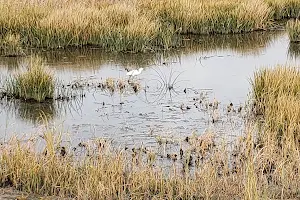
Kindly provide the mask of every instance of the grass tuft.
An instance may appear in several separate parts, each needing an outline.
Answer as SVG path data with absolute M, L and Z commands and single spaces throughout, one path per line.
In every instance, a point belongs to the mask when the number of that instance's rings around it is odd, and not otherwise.
M 299 146 L 300 136 L 299 132 L 300 122 L 300 100 L 299 96 L 300 88 L 300 72 L 298 68 L 294 67 L 277 66 L 275 69 L 265 69 L 261 70 L 256 73 L 252 82 L 253 88 L 253 93 L 255 101 L 255 107 L 254 107 L 256 114 L 261 114 L 263 117 L 263 122 L 267 128 L 264 132 L 268 133 L 269 137 L 261 137 L 268 140 L 263 143 L 269 143 L 271 138 L 280 146 L 288 145 L 291 148 Z
M 47 69 L 45 67 L 41 58 L 39 57 L 31 57 L 28 65 L 23 72 L 18 72 L 14 75 L 9 78 L 8 79 L 5 85 L 5 91 L 8 96 L 27 101 L 32 100 L 39 102 L 43 102 L 47 99 L 53 99 L 54 95 L 54 91 L 55 81 L 52 73 Z

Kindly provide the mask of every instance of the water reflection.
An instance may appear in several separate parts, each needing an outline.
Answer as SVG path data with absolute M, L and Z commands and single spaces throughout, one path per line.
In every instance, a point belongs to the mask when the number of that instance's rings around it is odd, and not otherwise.
M 54 119 L 67 115 L 72 115 L 72 113 L 76 113 L 80 112 L 80 107 L 81 109 L 83 99 L 78 98 L 67 102 L 51 100 L 46 101 L 42 103 L 30 102 L 23 101 L 19 100 L 11 100 L 3 99 L 0 105 L 0 109 L 5 111 L 12 116 L 19 119 L 23 121 L 34 125 L 45 124 L 51 123 Z
M 3 100 L 1 107 L 6 110 L 12 115 L 14 115 L 18 118 L 26 122 L 28 122 L 34 124 L 42 124 L 45 122 L 49 122 L 53 120 L 54 118 L 58 116 L 58 112 L 59 112 L 56 105 L 54 101 L 47 101 L 43 103 L 38 103 L 30 102 L 30 103 L 18 100 Z
M 290 43 L 288 51 L 289 56 L 292 58 L 300 58 L 300 44 L 298 43 Z
M 169 64 L 165 61 L 171 62 L 173 60 L 179 60 L 182 55 L 205 52 L 204 53 L 221 50 L 229 50 L 235 53 L 243 54 L 259 54 L 259 52 L 263 50 L 276 39 L 285 33 L 277 30 L 276 32 L 256 32 L 244 34 L 204 36 L 187 36 L 183 40 L 182 48 L 175 49 L 168 51 L 162 51 L 154 53 L 148 53 L 138 54 L 124 53 L 106 52 L 100 49 L 88 47 L 80 48 L 69 48 L 62 50 L 56 50 L 42 51 L 39 49 L 27 50 L 26 55 L 36 54 L 44 58 L 51 67 L 57 69 L 72 68 L 72 70 L 93 69 L 99 69 L 99 67 L 106 65 L 112 65 L 130 69 L 134 68 L 145 67 L 159 63 L 160 64 Z M 6 58 L 2 57 L 0 60 L 0 67 L 5 67 L 9 69 L 15 69 L 25 58 Z
M 226 50 L 230 50 L 236 53 L 243 54 L 258 54 L 262 50 L 263 50 L 275 40 L 286 33 L 282 31 L 275 31 L 273 32 L 257 32 L 240 34 L 220 35 L 212 36 L 210 35 L 198 37 L 192 37 L 191 40 L 187 40 L 184 46 L 189 49 L 188 53 L 195 52 L 203 51 L 208 52 L 206 51 Z

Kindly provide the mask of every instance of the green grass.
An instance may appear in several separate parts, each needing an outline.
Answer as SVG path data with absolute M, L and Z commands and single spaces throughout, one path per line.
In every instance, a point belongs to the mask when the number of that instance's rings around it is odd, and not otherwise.
M 21 72 L 17 72 L 8 79 L 5 84 L 5 91 L 8 96 L 27 101 L 31 100 L 39 102 L 43 102 L 47 99 L 53 99 L 54 95 L 54 91 L 55 81 L 53 75 L 50 71 L 46 69 L 41 58 L 37 57 L 31 57 L 28 66 Z

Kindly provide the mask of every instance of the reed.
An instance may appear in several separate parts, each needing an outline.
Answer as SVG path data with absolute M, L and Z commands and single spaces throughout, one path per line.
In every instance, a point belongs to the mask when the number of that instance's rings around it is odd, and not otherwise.
M 29 61 L 28 60 L 29 64 L 22 72 L 18 72 L 14 75 L 7 79 L 5 86 L 5 92 L 7 96 L 27 101 L 31 100 L 39 102 L 45 101 L 47 99 L 53 99 L 54 95 L 54 91 L 55 81 L 52 73 L 44 67 L 42 59 L 38 57 L 31 57 Z

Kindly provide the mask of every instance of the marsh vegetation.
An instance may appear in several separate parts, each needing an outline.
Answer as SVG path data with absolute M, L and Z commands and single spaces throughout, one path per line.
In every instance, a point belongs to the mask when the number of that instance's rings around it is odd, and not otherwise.
M 47 99 L 53 99 L 54 95 L 54 91 L 55 81 L 53 74 L 45 67 L 41 58 L 37 57 L 31 57 L 28 62 L 28 66 L 25 66 L 24 69 L 21 69 L 21 72 L 17 72 L 6 80 L 4 87 L 4 94 L 10 97 L 13 97 L 17 99 L 22 99 L 26 101 L 34 100 L 40 102 L 44 101 Z
M 213 1 L 195 0 L 106 0 L 26 1 L 0 0 L 1 70 L 5 75 L 2 81 L 0 105 L 6 118 L 0 122 L 0 129 L 6 123 L 0 145 L 0 187 L 9 187 L 31 194 L 79 199 L 256 199 L 300 199 L 300 171 L 299 141 L 300 109 L 299 105 L 300 73 L 296 63 L 299 56 L 299 30 L 300 4 L 299 0 L 217 0 Z M 290 57 L 295 61 L 293 65 L 280 65 L 256 69 L 251 79 L 249 87 L 233 80 L 250 66 L 258 65 L 254 61 L 283 56 L 285 48 L 289 48 Z M 39 128 L 32 134 L 7 134 L 8 127 L 14 127 L 9 114 Z M 246 102 L 235 99 L 240 93 L 234 97 L 228 97 L 238 86 L 250 89 Z M 60 129 L 60 122 L 66 120 L 61 113 L 68 113 L 70 126 Z M 218 93 L 227 88 L 224 101 L 213 91 L 219 84 Z M 127 71 L 143 68 L 136 77 L 126 76 Z M 285 31 L 275 30 L 287 22 Z M 282 47 L 288 39 L 288 35 L 291 42 L 289 47 Z M 279 46 L 278 52 L 271 51 L 267 53 L 266 48 L 275 49 Z M 125 54 L 128 52 L 145 52 L 142 54 Z M 230 68 L 220 71 L 225 64 Z M 223 76 L 229 71 L 236 71 L 227 76 Z M 285 54 L 282 59 L 285 63 L 288 59 Z M 181 63 L 183 54 L 187 62 Z M 189 80 L 196 80 L 193 87 Z M 277 46 L 273 44 L 278 36 Z M 207 64 L 214 64 L 208 70 Z M 72 117 L 75 112 L 79 117 Z M 282 23 L 276 20 L 287 20 Z
M 81 2 L 73 0 L 64 2 L 53 0 L 48 0 L 42 3 L 38 1 L 33 0 L 28 3 L 25 1 L 17 1 L 9 0 L 7 1 L 1 1 L 0 31 L 1 35 L 10 35 L 12 32 L 15 36 L 20 36 L 21 44 L 27 47 L 62 48 L 69 46 L 75 46 L 94 45 L 110 51 L 146 51 L 160 49 L 168 49 L 173 47 L 180 46 L 180 39 L 179 35 L 186 34 L 208 34 L 219 33 L 224 34 L 249 32 L 259 30 L 265 30 L 273 27 L 274 23 L 274 19 L 293 18 L 299 17 L 299 2 L 296 0 L 278 0 L 274 1 L 264 0 L 236 0 L 198 1 L 194 0 L 158 1 L 148 0 L 138 1 L 132 0 L 112 1 L 108 0 L 100 1 L 86 0 Z

